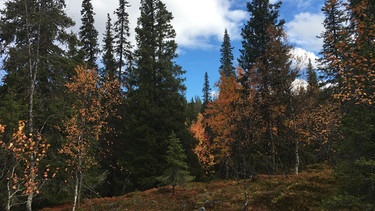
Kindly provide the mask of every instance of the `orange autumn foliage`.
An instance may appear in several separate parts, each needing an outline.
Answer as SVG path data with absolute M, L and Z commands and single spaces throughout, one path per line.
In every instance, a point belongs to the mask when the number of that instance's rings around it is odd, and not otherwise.
M 74 101 L 72 104 L 73 114 L 65 123 L 65 130 L 67 133 L 67 142 L 61 150 L 60 148 L 60 153 L 68 155 L 71 158 L 67 160 L 69 166 L 73 167 L 73 169 L 78 169 L 82 170 L 96 164 L 93 156 L 89 154 L 93 152 L 90 147 L 95 146 L 95 142 L 99 141 L 100 136 L 104 131 L 106 124 L 107 126 L 106 118 L 115 112 L 114 106 L 121 103 L 121 99 L 119 93 L 120 86 L 117 80 L 107 80 L 101 82 L 97 71 L 94 69 L 87 70 L 86 68 L 78 66 L 75 70 L 76 74 L 69 83 L 66 84 L 68 91 L 73 97 Z
M 83 183 L 83 176 L 85 172 L 93 166 L 97 164 L 95 158 L 95 152 L 98 148 L 100 136 L 107 131 L 107 119 L 112 113 L 116 113 L 115 106 L 121 103 L 120 92 L 120 86 L 118 80 L 112 80 L 108 79 L 101 81 L 98 72 L 94 69 L 89 69 L 79 66 L 75 68 L 76 74 L 66 86 L 73 100 L 72 105 L 72 115 L 65 123 L 65 131 L 67 134 L 67 141 L 58 152 L 67 156 L 66 162 L 68 167 L 65 170 L 72 174 L 75 179 L 73 210 L 80 204 L 80 200 Z
M 192 123 L 191 128 L 190 126 L 190 131 L 198 142 L 197 146 L 194 148 L 194 152 L 197 156 L 199 161 L 203 168 L 206 174 L 208 174 L 212 171 L 212 167 L 215 163 L 214 162 L 214 158 L 210 143 L 210 138 L 207 133 L 206 131 L 203 114 L 199 113 L 198 116 L 197 121 Z
M 221 76 L 220 80 L 217 84 L 218 89 L 219 87 L 220 92 L 217 100 L 209 104 L 205 112 L 205 116 L 207 116 L 206 121 L 208 125 L 216 135 L 213 140 L 213 147 L 217 153 L 219 154 L 215 156 L 218 163 L 222 157 L 228 157 L 231 155 L 232 145 L 235 141 L 235 136 L 234 134 L 238 128 L 237 127 L 235 118 L 238 116 L 235 106 L 235 103 L 239 101 L 239 85 L 236 80 L 234 76 L 227 77 Z
M 351 7 L 347 4 L 347 9 L 356 15 L 351 16 L 350 22 L 355 26 L 354 34 L 351 30 L 344 30 L 343 35 L 351 39 L 347 42 L 342 42 L 336 46 L 339 52 L 344 55 L 342 60 L 337 59 L 336 63 L 342 64 L 340 66 L 339 74 L 341 82 L 340 87 L 340 92 L 334 96 L 344 101 L 353 101 L 357 104 L 366 104 L 371 105 L 374 103 L 375 95 L 375 54 L 373 46 L 374 46 L 375 32 L 375 19 L 373 15 L 368 15 L 369 5 L 370 4 L 368 0 L 364 0 L 359 2 L 356 6 Z
M 50 146 L 45 139 L 43 139 L 40 133 L 36 133 L 34 136 L 30 137 L 26 136 L 24 132 L 26 121 L 19 121 L 19 126 L 17 131 L 13 133 L 12 137 L 8 144 L 0 140 L 0 145 L 5 149 L 7 154 L 11 155 L 14 160 L 11 165 L 7 172 L 7 186 L 12 189 L 8 189 L 10 196 L 15 197 L 15 193 L 22 192 L 22 194 L 39 193 L 40 181 L 34 179 L 40 174 L 40 163 L 42 159 L 46 156 L 46 151 Z M 45 171 L 41 174 L 44 181 L 48 179 L 49 166 L 46 166 Z M 0 124 L 0 134 L 4 132 L 5 126 Z M 31 162 L 30 157 L 34 158 Z M 19 171 L 15 170 L 19 168 Z

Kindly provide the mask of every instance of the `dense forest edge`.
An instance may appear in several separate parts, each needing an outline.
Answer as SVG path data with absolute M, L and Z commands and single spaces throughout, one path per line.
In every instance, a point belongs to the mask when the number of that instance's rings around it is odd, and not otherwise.
M 318 36 L 324 41 L 316 69 L 309 59 L 292 56 L 293 48 L 284 29 L 285 21 L 278 16 L 283 2 L 272 3 L 268 0 L 251 0 L 245 4 L 250 17 L 241 30 L 242 44 L 239 57 L 234 59 L 229 32 L 224 28 L 219 70 L 220 78 L 215 85 L 219 91 L 217 96 L 212 97 L 208 73 L 204 75 L 202 98 L 185 99 L 184 70 L 176 61 L 177 53 L 176 33 L 172 25 L 173 15 L 161 0 L 141 0 L 140 13 L 134 32 L 136 44 L 130 43 L 128 0 L 119 0 L 118 8 L 107 16 L 107 22 L 102 42 L 98 41 L 98 30 L 94 28 L 95 19 L 91 0 L 82 0 L 81 22 L 78 33 L 70 31 L 76 24 L 65 12 L 66 4 L 64 0 L 7 0 L 0 12 L 0 50 L 4 75 L 0 88 L 0 209 L 30 211 L 62 206 L 61 210 L 120 209 L 212 209 L 245 210 L 250 209 L 271 210 L 286 209 L 339 210 L 343 209 L 370 210 L 375 209 L 375 108 L 375 0 L 324 0 L 323 13 L 325 30 Z M 306 86 L 296 86 L 295 82 L 302 76 L 306 72 Z

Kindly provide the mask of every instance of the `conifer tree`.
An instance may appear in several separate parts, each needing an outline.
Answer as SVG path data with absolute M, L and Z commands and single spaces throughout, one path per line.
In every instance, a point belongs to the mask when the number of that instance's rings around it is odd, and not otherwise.
M 180 77 L 184 72 L 180 66 L 175 63 L 177 45 L 174 39 L 176 34 L 171 24 L 173 18 L 172 14 L 168 11 L 164 3 L 158 0 L 142 0 L 140 8 L 141 12 L 136 29 L 136 34 L 137 48 L 135 51 L 134 87 L 128 91 L 126 119 L 127 131 L 126 146 L 129 150 L 127 156 L 123 155 L 123 161 L 127 163 L 128 170 L 133 173 L 131 177 L 133 184 L 142 189 L 154 186 L 157 182 L 155 178 L 161 174 L 162 169 L 165 169 L 165 159 L 168 143 L 166 142 L 171 131 L 175 131 L 179 137 L 183 137 L 181 133 L 185 133 L 184 127 L 184 110 L 186 102 L 183 95 L 185 88 L 183 84 L 184 79 Z
M 118 76 L 117 76 L 121 83 L 127 82 L 123 79 L 130 76 L 123 76 L 127 68 L 132 68 L 132 46 L 129 40 L 130 35 L 129 20 L 129 15 L 125 8 L 129 7 L 129 2 L 126 0 L 119 0 L 119 7 L 116 9 L 115 14 L 118 18 L 114 24 L 115 37 L 115 50 L 117 57 L 117 71 Z
M 267 34 L 268 26 L 273 25 L 277 27 L 282 27 L 285 21 L 283 20 L 278 21 L 278 10 L 281 6 L 281 2 L 270 4 L 268 0 L 252 0 L 251 2 L 247 2 L 247 9 L 250 14 L 250 18 L 246 24 L 242 29 L 241 34 L 243 38 L 242 45 L 242 49 L 240 49 L 240 57 L 238 60 L 239 66 L 245 70 L 245 72 L 251 69 L 256 62 L 257 58 L 263 55 L 263 53 L 266 49 L 269 39 L 269 32 Z
M 173 131 L 169 138 L 169 143 L 166 156 L 167 166 L 162 175 L 157 178 L 160 182 L 165 185 L 172 185 L 172 194 L 174 194 L 176 185 L 183 185 L 188 182 L 194 180 L 194 177 L 190 175 L 186 161 L 187 157 L 184 150 L 182 145 L 179 139 Z
M 85 61 L 87 64 L 88 68 L 96 68 L 97 66 L 96 62 L 97 56 L 99 52 L 98 43 L 97 38 L 98 40 L 98 32 L 95 28 L 94 23 L 95 22 L 94 18 L 95 12 L 94 14 L 93 7 L 91 1 L 92 0 L 83 0 L 82 5 L 81 14 L 81 18 L 82 24 L 79 31 L 80 38 L 82 45 L 82 49 L 85 55 L 84 57 Z
M 211 90 L 209 82 L 208 74 L 209 73 L 205 72 L 204 79 L 204 83 L 202 91 L 203 91 L 203 105 L 202 109 L 205 109 L 208 103 L 212 101 L 210 90 L 211 92 Z
M 294 80 L 296 76 L 295 70 L 292 70 L 290 64 L 290 47 L 286 41 L 286 35 L 283 29 L 284 20 L 278 20 L 278 12 L 281 2 L 274 4 L 270 4 L 268 0 L 254 0 L 247 3 L 247 7 L 250 14 L 250 19 L 242 30 L 243 37 L 241 53 L 239 60 L 239 66 L 245 70 L 240 77 L 240 82 L 244 88 L 243 100 L 245 103 L 247 98 L 251 97 L 249 92 L 254 88 L 256 90 L 255 99 L 255 104 L 248 106 L 253 106 L 254 112 L 259 114 L 258 119 L 241 119 L 246 122 L 255 121 L 263 132 L 258 135 L 261 141 L 257 143 L 264 144 L 262 148 L 269 148 L 263 154 L 268 156 L 270 166 L 266 167 L 273 172 L 279 170 L 276 160 L 284 166 L 284 170 L 288 169 L 283 165 L 291 162 L 283 159 L 290 159 L 291 142 L 283 142 L 283 140 L 288 140 L 287 135 L 291 133 L 290 127 L 285 124 L 291 116 L 291 84 Z M 249 134 L 242 134 L 243 137 L 254 137 Z M 250 79 L 250 73 L 254 75 Z M 254 140 L 246 140 L 250 143 Z M 283 149 L 289 148 L 288 151 Z
M 68 78 L 71 78 L 74 74 L 74 69 L 75 69 L 77 65 L 81 65 L 84 64 L 84 53 L 81 47 L 82 47 L 82 44 L 79 39 L 77 34 L 75 34 L 72 30 L 67 36 L 67 44 L 68 48 L 66 53 L 66 57 L 67 57 L 69 61 L 71 61 L 69 65 L 69 69 L 70 73 L 68 74 Z
M 311 59 L 309 59 L 309 61 L 307 69 L 307 80 L 308 84 L 307 91 L 309 94 L 317 94 L 319 87 L 317 77 L 316 71 L 313 68 L 311 61 Z
M 103 42 L 104 42 L 103 51 L 104 55 L 103 56 L 103 63 L 105 68 L 106 76 L 112 79 L 115 77 L 116 66 L 116 62 L 114 56 L 113 38 L 112 31 L 112 26 L 111 19 L 109 14 L 107 14 L 106 33 L 105 31 Z
M 342 59 L 342 56 L 338 49 L 339 44 L 345 41 L 345 37 L 343 36 L 343 32 L 345 20 L 344 12 L 339 8 L 342 7 L 342 0 L 325 0 L 324 5 L 321 10 L 325 16 L 325 19 L 323 23 L 325 30 L 319 37 L 319 38 L 323 39 L 323 47 L 320 53 L 322 56 L 319 60 L 320 69 L 325 73 L 324 78 L 324 82 L 332 84 L 339 83 L 339 78 L 338 73 L 340 68 L 340 64 L 338 61 Z
M 227 29 L 225 29 L 224 34 L 224 36 L 220 51 L 221 52 L 221 56 L 220 61 L 221 65 L 219 69 L 221 70 L 219 71 L 223 71 L 223 75 L 226 77 L 233 76 L 235 75 L 234 69 L 235 70 L 234 66 L 233 65 L 233 61 L 234 57 L 232 52 L 233 48 L 231 45 L 231 42 L 230 37 L 227 31 Z

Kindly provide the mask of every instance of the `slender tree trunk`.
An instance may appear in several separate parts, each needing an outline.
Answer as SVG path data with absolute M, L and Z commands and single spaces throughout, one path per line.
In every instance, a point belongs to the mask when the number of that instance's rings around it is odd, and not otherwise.
M 300 158 L 299 157 L 299 143 L 297 139 L 295 141 L 295 153 L 296 159 L 295 170 L 295 174 L 298 175 L 299 173 Z
M 81 192 L 82 184 L 82 153 L 80 150 L 81 145 L 82 145 L 81 141 L 82 139 L 82 135 L 80 135 L 78 139 L 78 149 L 79 147 L 78 156 L 78 164 L 76 172 L 76 179 L 74 195 L 74 199 L 72 211 L 75 211 L 76 208 L 79 207 L 80 201 Z
M 7 196 L 6 211 L 10 211 L 13 205 L 12 203 L 13 199 L 18 191 L 18 189 L 14 191 L 12 186 L 16 184 L 13 184 L 13 179 L 12 179 L 14 176 L 15 170 L 18 164 L 15 164 L 12 168 L 12 169 L 11 173 L 7 182 Z
M 119 40 L 120 38 L 120 48 L 119 57 L 120 55 L 119 62 L 119 66 L 118 79 L 121 86 L 122 78 L 121 80 L 122 72 L 122 68 L 124 63 L 123 60 L 123 44 L 124 46 L 123 42 L 124 32 L 123 19 L 121 22 L 120 36 Z
M 27 36 L 28 48 L 29 70 L 30 85 L 29 90 L 29 94 L 28 123 L 29 135 L 31 139 L 34 139 L 34 118 L 33 114 L 34 108 L 34 103 L 35 85 L 38 68 L 38 64 L 40 35 L 40 22 L 38 28 L 37 43 L 38 41 L 36 55 L 35 67 L 33 67 L 33 63 L 32 56 L 33 56 L 31 48 L 31 40 L 30 23 L 27 2 L 25 1 L 26 20 Z M 33 153 L 31 153 L 29 162 L 30 174 L 30 178 L 31 182 L 26 203 L 26 207 L 28 211 L 32 211 L 32 203 L 34 195 L 35 187 L 35 181 L 36 177 L 35 172 L 35 159 Z
M 290 98 L 290 102 L 292 114 L 293 124 L 293 135 L 295 143 L 295 157 L 296 161 L 295 166 L 295 174 L 298 175 L 299 173 L 300 160 L 299 153 L 299 142 L 297 136 L 297 131 L 296 122 L 295 111 L 293 102 L 292 98 Z
M 271 146 L 272 166 L 272 172 L 273 170 L 272 174 L 275 174 L 276 170 L 277 172 L 276 163 L 276 155 L 274 139 L 273 137 L 272 124 L 273 123 L 269 122 L 269 126 L 268 126 L 270 141 Z M 271 121 L 273 120 L 268 120 Z
M 248 203 L 249 203 L 247 191 L 247 187 L 246 180 L 247 176 L 246 165 L 246 159 L 245 155 L 241 155 L 243 156 L 243 166 L 244 164 L 243 168 L 244 174 L 243 183 L 244 199 L 245 197 L 244 207 L 244 211 L 247 211 Z
M 75 178 L 76 180 L 75 184 L 74 199 L 72 211 L 75 211 L 78 203 L 78 194 L 79 190 L 78 192 L 79 186 L 79 177 L 78 173 L 79 174 L 77 170 Z

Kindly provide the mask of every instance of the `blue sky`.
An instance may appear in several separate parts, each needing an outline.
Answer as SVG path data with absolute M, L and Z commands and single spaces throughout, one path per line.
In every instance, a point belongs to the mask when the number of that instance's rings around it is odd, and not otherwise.
M 222 41 L 225 27 L 229 34 L 234 48 L 233 53 L 235 57 L 235 66 L 241 44 L 241 38 L 240 33 L 242 28 L 248 19 L 249 15 L 246 9 L 246 1 L 238 0 L 164 0 L 168 10 L 172 12 L 174 16 L 173 25 L 177 34 L 176 40 L 179 46 L 178 51 L 179 56 L 176 61 L 186 72 L 185 76 L 186 96 L 188 100 L 195 96 L 202 96 L 202 90 L 205 71 L 208 72 L 210 84 L 213 91 L 216 91 L 214 84 L 219 80 L 219 75 L 218 71 L 220 64 L 220 48 Z M 294 54 L 304 58 L 308 57 L 314 59 L 321 48 L 321 40 L 316 38 L 324 29 L 322 25 L 324 17 L 320 10 L 324 2 L 323 0 L 284 0 L 280 10 L 280 17 L 286 20 L 285 29 L 289 37 L 290 43 L 296 47 Z M 99 40 L 101 41 L 105 29 L 106 15 L 109 12 L 114 20 L 113 12 L 118 5 L 118 0 L 91 0 L 96 14 L 95 19 L 95 25 L 100 35 Z M 76 26 L 72 29 L 77 32 L 81 23 L 80 20 L 81 1 L 77 0 L 65 0 L 67 4 L 66 13 L 76 21 Z M 131 6 L 128 10 L 130 16 L 131 34 L 131 38 L 134 45 L 134 29 L 139 13 L 139 4 L 140 0 L 129 0 Z M 0 7 L 3 7 L 5 0 L 0 0 Z M 277 2 L 274 0 L 270 0 L 270 2 Z

